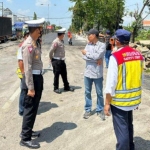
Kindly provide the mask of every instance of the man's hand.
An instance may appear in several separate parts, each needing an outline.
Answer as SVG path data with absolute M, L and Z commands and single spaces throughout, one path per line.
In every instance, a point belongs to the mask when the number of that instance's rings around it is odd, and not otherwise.
M 103 62 L 103 60 L 102 59 L 98 59 L 97 61 L 97 65 L 101 65 Z
M 82 54 L 85 55 L 86 55 L 86 50 L 81 50 Z
M 33 90 L 28 90 L 28 91 L 27 95 L 33 97 L 35 96 L 35 91 Z
M 105 104 L 104 109 L 104 111 L 105 115 L 110 116 L 110 104 Z

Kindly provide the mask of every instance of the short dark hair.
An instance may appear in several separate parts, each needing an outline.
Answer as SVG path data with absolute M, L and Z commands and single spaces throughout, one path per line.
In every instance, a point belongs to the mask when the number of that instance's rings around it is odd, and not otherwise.
M 33 33 L 35 30 L 39 28 L 40 30 L 40 27 L 29 27 L 28 30 L 29 28 L 29 33 Z
M 58 33 L 58 36 L 60 36 L 66 33 Z

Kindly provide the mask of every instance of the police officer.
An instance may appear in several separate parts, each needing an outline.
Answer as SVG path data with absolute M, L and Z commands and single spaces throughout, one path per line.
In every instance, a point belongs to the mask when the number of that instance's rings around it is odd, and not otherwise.
M 44 18 L 38 20 L 26 21 L 27 25 L 28 23 L 29 31 L 30 35 L 29 36 L 23 44 L 22 47 L 22 51 L 24 66 L 24 76 L 26 87 L 27 85 L 26 91 L 24 111 L 23 118 L 21 137 L 20 145 L 23 146 L 25 146 L 31 148 L 38 148 L 41 146 L 37 143 L 35 143 L 31 140 L 32 136 L 36 136 L 35 137 L 39 136 L 39 133 L 35 132 L 32 131 L 35 120 L 38 108 L 42 93 L 43 87 L 43 81 L 42 70 L 43 64 L 41 60 L 41 49 L 36 45 L 36 41 L 41 35 L 43 29 L 42 27 L 45 20 Z
M 29 34 L 29 33 L 28 29 L 27 31 L 25 31 L 23 36 L 24 38 L 23 42 L 22 41 L 19 45 L 19 48 L 17 53 L 18 67 L 16 72 L 18 76 L 21 80 L 21 85 L 20 83 L 21 90 L 19 100 L 19 115 L 22 116 L 23 116 L 24 108 L 24 100 L 26 93 L 26 89 L 25 91 L 22 87 L 22 84 L 23 80 L 22 80 L 24 72 L 23 62 L 22 53 L 22 45 L 25 40 L 26 40 Z
M 65 60 L 65 53 L 64 44 L 63 37 L 64 39 L 65 29 L 63 28 L 59 30 L 57 30 L 58 37 L 53 41 L 51 46 L 49 55 L 50 59 L 51 63 L 52 62 L 54 77 L 54 92 L 58 93 L 59 94 L 62 92 L 59 89 L 59 75 L 61 75 L 64 85 L 64 90 L 67 91 L 74 91 L 74 88 L 70 87 L 69 84 L 68 80 L 67 79 L 67 72 Z
M 118 49 L 118 50 L 114 52 L 110 58 L 110 63 L 108 69 L 107 76 L 105 94 L 106 92 L 106 97 L 104 111 L 107 116 L 111 115 L 110 114 L 110 109 L 111 109 L 113 121 L 113 124 L 117 140 L 116 149 L 117 150 L 135 150 L 135 148 L 133 138 L 133 116 L 132 111 L 138 107 L 141 102 L 141 88 L 142 82 L 143 58 L 141 54 L 133 48 L 129 47 L 129 43 L 131 34 L 129 31 L 122 29 L 118 29 L 115 34 L 116 38 L 116 45 Z

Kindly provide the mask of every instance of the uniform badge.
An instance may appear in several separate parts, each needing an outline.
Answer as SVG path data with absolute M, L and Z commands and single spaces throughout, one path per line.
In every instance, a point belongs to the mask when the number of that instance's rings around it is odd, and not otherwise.
M 55 42 L 54 47 L 57 47 L 57 43 L 56 44 Z
M 33 47 L 31 46 L 29 46 L 28 49 L 29 52 L 31 53 L 33 49 Z
M 39 56 L 37 55 L 35 57 L 37 60 Z

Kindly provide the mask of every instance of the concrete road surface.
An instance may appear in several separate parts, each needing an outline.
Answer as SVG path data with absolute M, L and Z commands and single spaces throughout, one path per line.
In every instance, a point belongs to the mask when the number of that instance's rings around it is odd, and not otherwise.
M 60 87 L 63 92 L 61 94 L 57 94 L 53 92 L 53 75 L 52 68 L 48 68 L 49 66 L 49 48 L 52 41 L 56 36 L 56 32 L 51 34 L 48 34 L 43 36 L 42 54 L 42 58 L 44 65 L 44 89 L 41 101 L 39 107 L 37 116 L 34 127 L 35 131 L 41 131 L 41 136 L 34 140 L 39 142 L 41 146 L 40 150 L 115 150 L 116 139 L 114 134 L 111 117 L 106 117 L 106 121 L 101 121 L 99 117 L 95 114 L 96 100 L 96 94 L 94 86 L 93 87 L 92 95 L 93 101 L 93 110 L 92 115 L 88 120 L 83 119 L 84 109 L 84 86 L 83 75 L 85 64 L 84 60 L 82 60 L 82 56 L 80 50 L 85 47 L 86 41 L 81 37 L 77 37 L 73 39 L 73 46 L 69 46 L 67 43 L 67 37 L 65 38 L 66 60 L 67 67 L 68 71 L 68 79 L 71 86 L 75 88 L 75 92 L 64 92 L 61 77 L 60 80 Z M 19 87 L 20 81 L 17 77 L 15 73 L 17 65 L 16 54 L 18 46 L 17 44 L 13 45 L 13 46 L 0 49 L 0 96 L 0 150 L 25 150 L 29 148 L 19 146 L 20 139 L 19 136 L 21 129 L 22 122 L 22 118 L 18 114 L 18 102 L 20 89 Z M 150 150 L 150 76 L 146 74 L 143 83 L 143 92 L 142 103 L 139 108 L 139 110 L 134 110 L 134 119 L 135 139 L 136 150 Z M 104 68 L 104 89 L 107 70 Z

